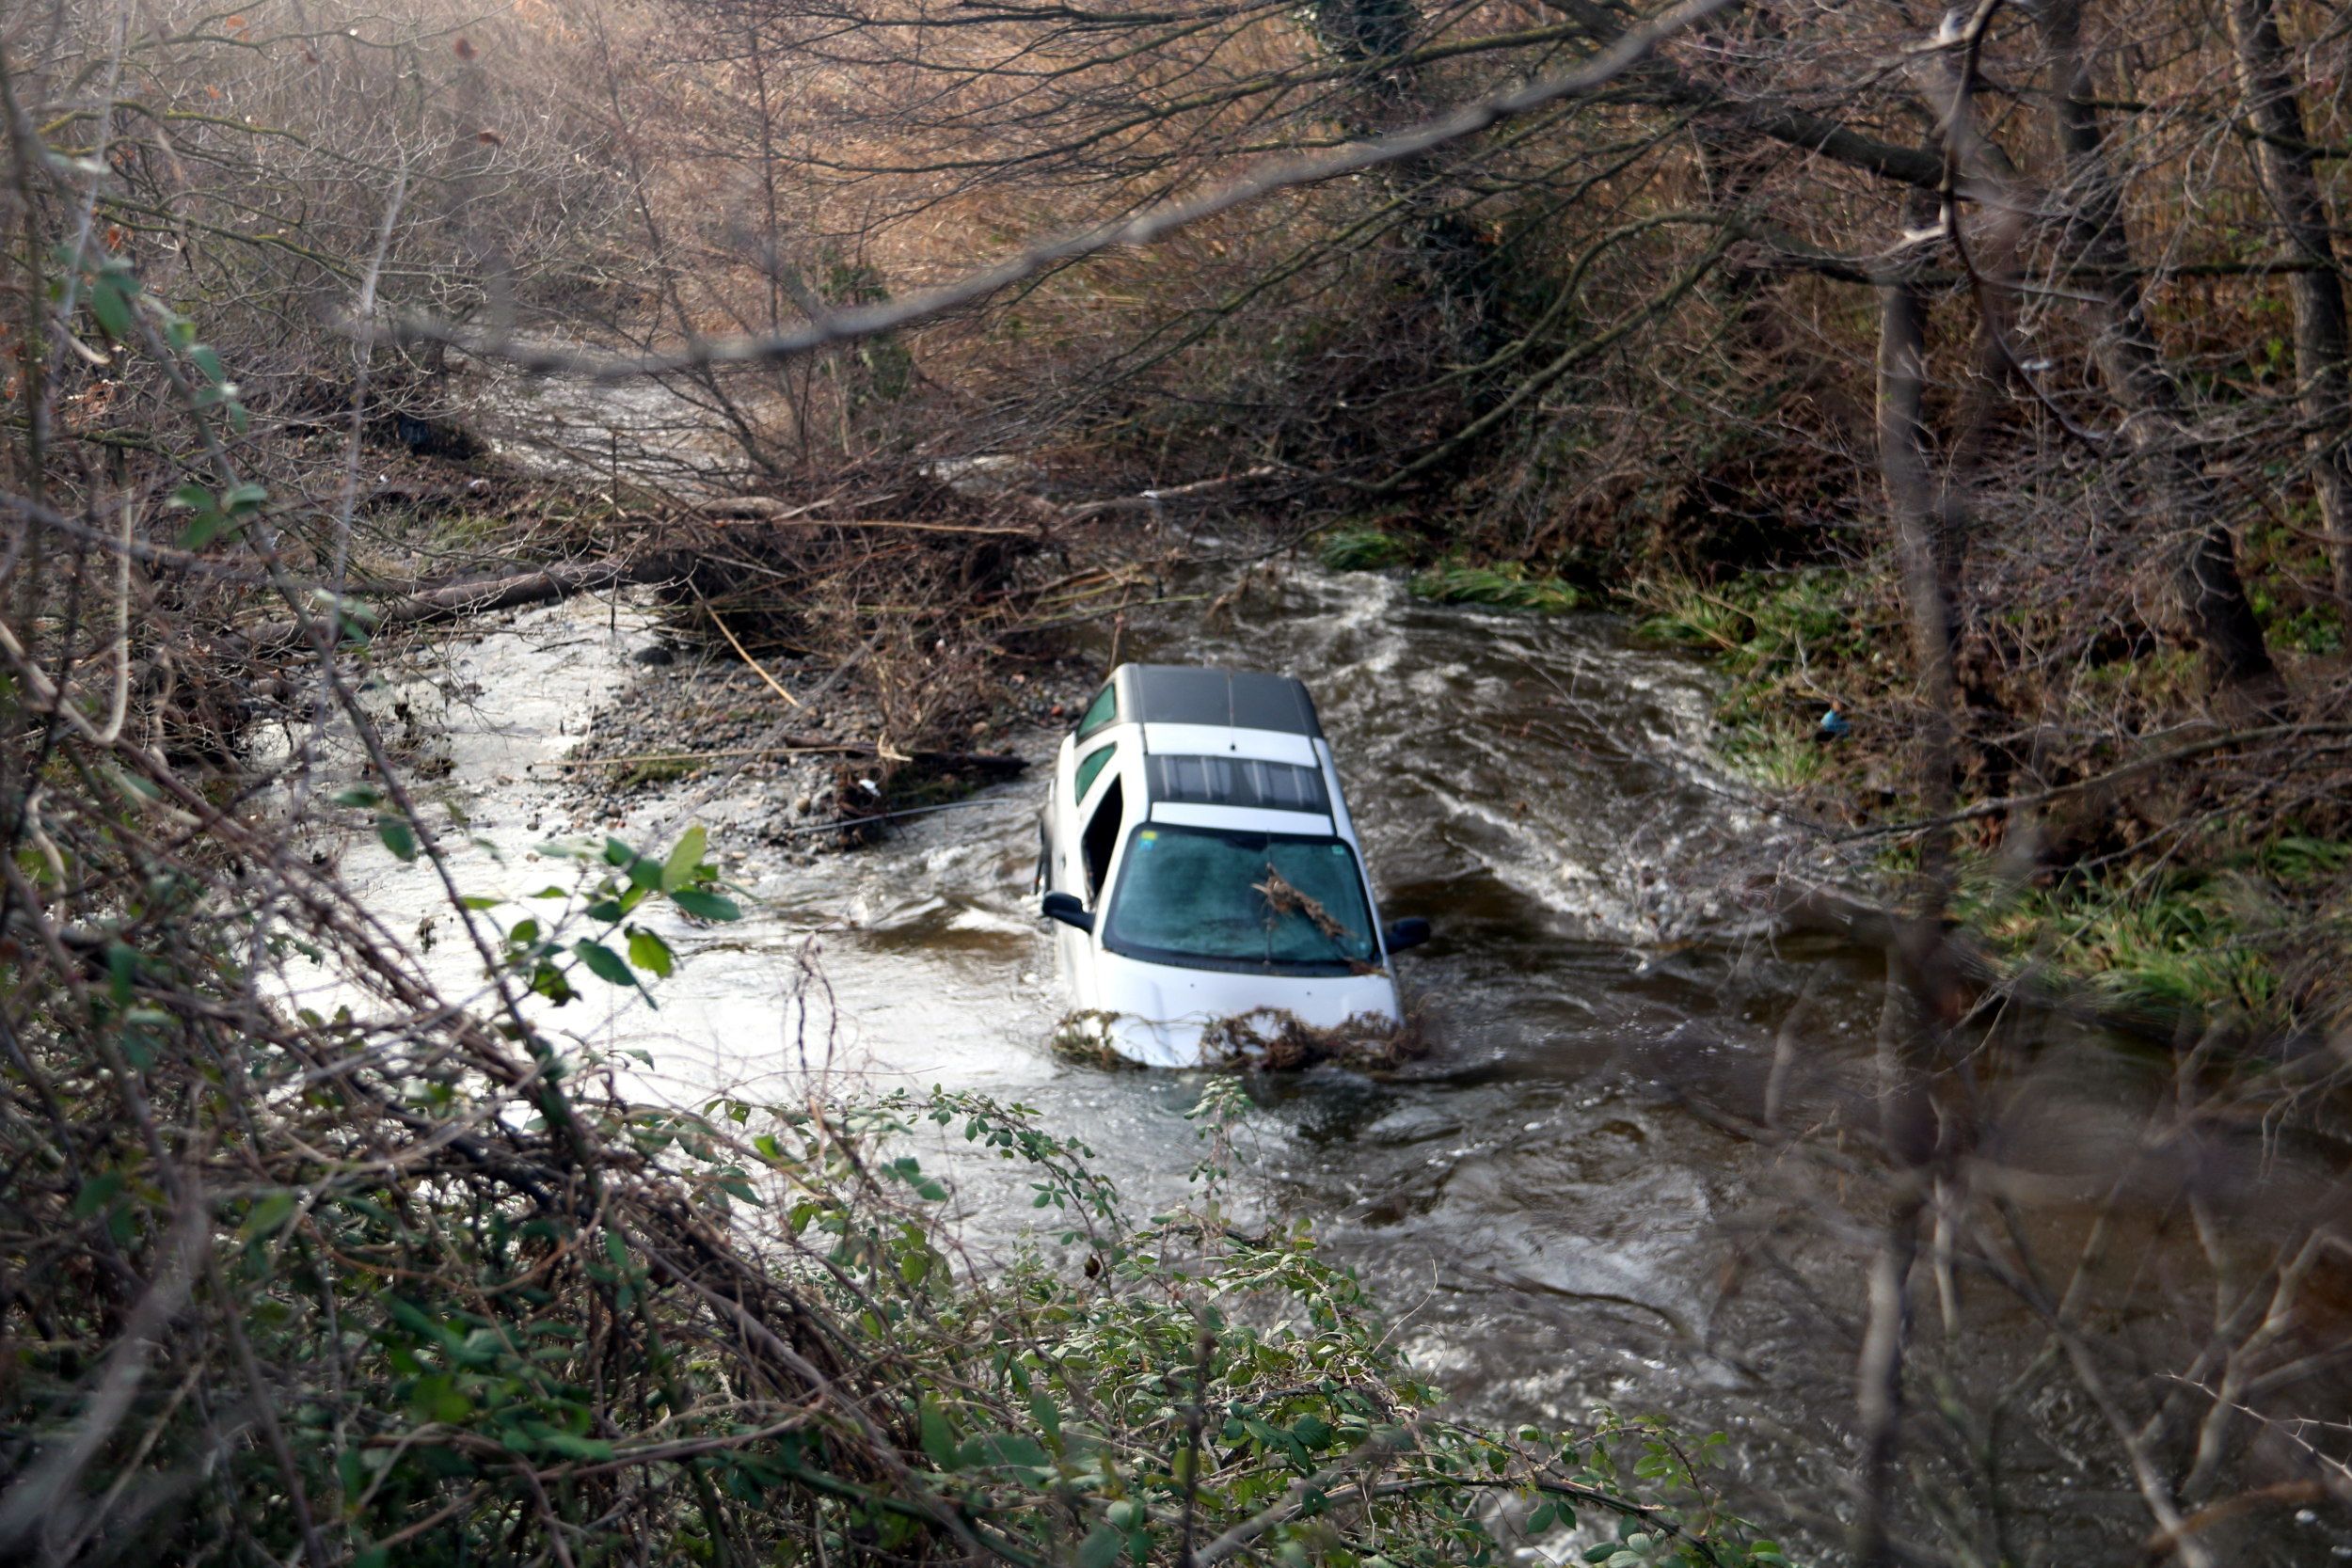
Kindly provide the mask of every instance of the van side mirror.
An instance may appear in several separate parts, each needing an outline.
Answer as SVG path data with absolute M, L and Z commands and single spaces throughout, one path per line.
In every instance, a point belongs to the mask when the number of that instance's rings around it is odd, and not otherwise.
M 1429 921 L 1421 917 L 1405 917 L 1391 923 L 1384 933 L 1384 947 L 1391 955 L 1426 943 L 1433 934 Z
M 1049 892 L 1042 896 L 1041 913 L 1047 918 L 1089 933 L 1094 929 L 1094 917 L 1075 895 L 1065 892 Z

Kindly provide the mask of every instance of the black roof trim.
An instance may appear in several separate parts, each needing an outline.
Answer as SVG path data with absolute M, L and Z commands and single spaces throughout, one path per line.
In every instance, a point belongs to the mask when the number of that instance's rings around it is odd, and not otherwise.
M 1126 721 L 1215 725 L 1265 730 L 1320 737 L 1322 734 L 1312 699 L 1304 684 L 1295 678 L 1262 672 L 1167 665 L 1125 664 L 1113 671 L 1112 679 L 1118 689 L 1120 718 Z

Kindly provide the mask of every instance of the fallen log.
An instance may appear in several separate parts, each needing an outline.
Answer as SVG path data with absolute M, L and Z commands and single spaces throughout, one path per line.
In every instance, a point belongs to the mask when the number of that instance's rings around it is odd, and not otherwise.
M 372 628 L 436 623 L 487 612 L 555 601 L 580 594 L 627 585 L 664 581 L 682 576 L 691 560 L 682 553 L 663 552 L 625 562 L 604 562 L 568 563 L 505 577 L 474 578 L 408 592 L 364 609 L 357 607 L 359 592 L 345 594 L 339 611 L 343 618 Z M 223 640 L 247 655 L 279 650 L 308 641 L 312 626 L 327 623 L 339 612 L 333 601 L 324 601 L 313 619 L 268 621 Z
M 647 764 L 701 762 L 791 755 L 831 755 L 868 759 L 882 754 L 872 742 L 833 742 L 815 737 L 788 736 L 780 745 L 692 752 L 634 753 L 621 756 L 559 759 L 527 766 L 564 768 L 616 768 Z M 909 752 L 893 752 L 890 759 L 951 770 L 965 770 L 1009 775 L 1026 770 L 1028 760 L 1011 753 L 979 753 L 919 750 Z
M 821 501 L 794 505 L 775 498 L 760 496 L 738 496 L 704 499 L 695 503 L 691 510 L 704 518 L 734 520 L 778 521 L 801 517 L 827 504 Z

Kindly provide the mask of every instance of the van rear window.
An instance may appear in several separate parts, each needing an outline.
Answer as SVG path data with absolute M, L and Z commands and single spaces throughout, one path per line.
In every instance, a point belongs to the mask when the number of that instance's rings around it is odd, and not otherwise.
M 1081 716 L 1075 734 L 1078 740 L 1082 741 L 1113 721 L 1118 717 L 1118 700 L 1115 683 L 1105 685 Z
M 1149 794 L 1154 801 L 1182 802 L 1328 814 L 1329 802 L 1321 770 L 1304 766 L 1229 756 L 1154 754 L 1146 759 Z

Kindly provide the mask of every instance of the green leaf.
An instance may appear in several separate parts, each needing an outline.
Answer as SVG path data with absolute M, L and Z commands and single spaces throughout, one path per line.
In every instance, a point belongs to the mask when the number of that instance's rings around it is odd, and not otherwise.
M 110 996 L 117 1006 L 127 1008 L 130 1005 L 140 966 L 138 953 L 126 944 L 117 942 L 109 944 L 106 957 L 109 973 Z
M 742 916 L 739 908 L 728 898 L 701 890 L 681 888 L 668 894 L 671 901 L 683 912 L 700 919 L 722 923 L 737 921 Z
M 675 956 L 664 941 L 658 934 L 632 926 L 628 931 L 628 955 L 629 962 L 636 967 L 665 978 L 674 973 Z
M 667 858 L 661 872 L 660 886 L 662 892 L 673 894 L 691 883 L 702 862 L 707 843 L 707 832 L 698 823 L 689 828 Z
M 412 863 L 419 852 L 413 828 L 405 818 L 390 813 L 379 814 L 376 822 L 377 835 L 389 850 L 403 863 Z
M 1095 1527 L 1082 1542 L 1077 1558 L 1078 1568 L 1106 1568 L 1116 1560 L 1124 1543 L 1124 1537 L 1120 1531 L 1107 1525 Z
M 225 371 L 216 352 L 208 345 L 198 344 L 188 350 L 189 356 L 208 381 L 216 386 L 223 384 L 226 380 Z
M 225 534 L 232 535 L 236 531 L 230 518 L 220 513 L 209 511 L 196 515 L 179 536 L 176 545 L 179 549 L 188 552 L 199 552 Z
M 959 1454 L 952 1430 L 943 1411 L 933 1397 L 925 1395 L 920 1404 L 920 1441 L 926 1454 L 941 1470 L 958 1469 Z
M 190 481 L 175 488 L 169 499 L 169 504 L 178 508 L 201 511 L 216 510 L 213 494 L 208 488 Z
M 76 1219 L 85 1219 L 110 1207 L 124 1186 L 124 1179 L 119 1173 L 102 1172 L 83 1183 L 72 1204 L 72 1213 Z
M 637 977 L 627 963 L 610 948 L 593 940 L 583 938 L 573 943 L 573 949 L 592 974 L 611 984 L 617 986 L 636 986 Z
M 357 808 L 372 808 L 380 803 L 382 798 L 380 792 L 371 785 L 359 784 L 343 789 L 331 797 L 332 803 L 339 806 Z
M 116 342 L 127 342 L 132 335 L 133 318 L 126 280 L 119 274 L 101 274 L 94 281 L 88 296 L 89 309 L 109 338 Z
M 239 1231 L 240 1240 L 249 1240 L 276 1231 L 295 1209 L 295 1196 L 292 1191 L 279 1190 L 265 1194 L 253 1202 Z
M 423 1420 L 453 1425 L 462 1423 L 475 1409 L 474 1402 L 459 1389 L 447 1373 L 434 1373 L 419 1380 L 410 1397 L 410 1405 Z

